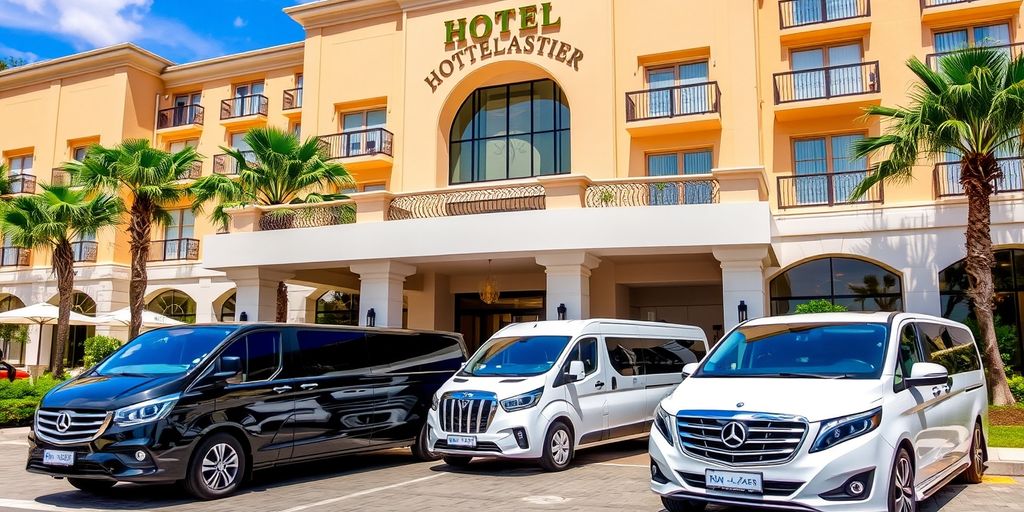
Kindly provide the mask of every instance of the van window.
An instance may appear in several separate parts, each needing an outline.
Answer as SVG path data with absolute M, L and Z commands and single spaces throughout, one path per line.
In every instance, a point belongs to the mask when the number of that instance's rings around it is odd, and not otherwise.
M 950 375 L 982 369 L 973 338 L 970 332 L 962 328 L 922 322 L 917 324 L 927 357 L 927 361 L 944 366 Z
M 905 378 L 910 376 L 914 364 L 922 361 L 919 348 L 917 341 L 917 334 L 914 324 L 906 324 L 902 330 L 899 341 L 899 349 L 897 364 L 897 369 L 894 384 L 894 391 L 900 391 L 906 388 L 903 383 Z
M 220 355 L 237 357 L 241 360 L 242 373 L 237 382 L 253 382 L 266 380 L 272 377 L 279 367 L 281 358 L 280 333 L 276 331 L 261 331 L 246 335 L 244 338 L 235 341 Z
M 705 344 L 698 340 L 674 340 L 643 338 L 629 338 L 607 337 L 605 339 L 612 365 L 620 375 L 671 374 L 681 373 L 684 364 L 700 362 L 706 352 Z
M 325 330 L 299 330 L 296 334 L 298 350 L 294 358 L 294 362 L 287 374 L 292 377 L 317 376 L 341 373 L 357 373 L 366 371 L 369 367 L 364 333 L 359 331 Z
M 587 338 L 578 342 L 571 350 L 565 364 L 564 372 L 569 371 L 569 363 L 578 360 L 583 362 L 586 376 L 593 373 L 598 369 L 598 353 L 597 349 L 598 345 L 597 340 L 593 338 Z
M 461 347 L 457 339 L 432 333 L 373 333 L 368 336 L 367 346 L 371 354 L 379 354 L 386 359 L 379 362 L 384 366 L 390 366 L 389 373 L 416 372 L 431 372 L 458 371 L 464 358 Z M 378 360 L 382 357 L 373 356 Z

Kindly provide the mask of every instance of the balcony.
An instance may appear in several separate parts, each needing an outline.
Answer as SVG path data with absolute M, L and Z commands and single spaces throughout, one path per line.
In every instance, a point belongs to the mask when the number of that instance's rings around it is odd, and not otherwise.
M 870 0 L 780 0 L 779 4 L 780 22 L 780 29 L 786 29 L 800 27 L 856 18 L 869 17 L 871 13 Z
M 267 116 L 268 111 L 269 101 L 267 97 L 260 94 L 254 95 L 241 96 L 221 101 L 220 118 L 223 121 L 228 121 L 233 123 L 256 122 L 261 120 Z
M 9 246 L 0 248 L 0 267 L 21 267 L 29 265 L 30 257 L 30 250 L 18 247 L 12 247 Z
M 34 194 L 36 191 L 36 176 L 29 174 L 13 174 L 8 176 L 9 184 L 7 194 Z
M 202 106 L 198 104 L 188 104 L 159 110 L 157 118 L 157 130 L 176 131 L 180 131 L 199 130 L 203 124 L 204 120 L 204 110 Z
M 720 90 L 716 81 L 695 84 L 686 84 L 669 87 L 627 92 L 625 96 L 627 129 L 634 135 L 651 135 L 671 133 L 679 133 L 709 129 L 720 128 Z
M 301 109 L 303 97 L 302 98 L 303 88 L 299 88 L 290 89 L 283 91 L 283 110 Z
M 370 168 L 390 166 L 392 161 L 393 133 L 381 127 L 363 130 L 343 132 L 319 137 L 320 143 L 327 149 L 330 159 L 349 159 L 345 164 L 349 170 L 357 171 Z
M 239 170 L 238 167 L 238 162 L 235 158 L 228 154 L 216 154 L 213 159 L 213 172 L 217 174 L 226 175 L 237 175 Z M 241 153 L 248 163 L 255 163 L 255 153 L 252 151 L 242 151 Z
M 920 0 L 922 22 L 931 25 L 945 25 L 951 23 L 961 24 L 976 20 L 984 20 L 999 17 L 1012 17 L 1017 15 L 1023 0 Z
M 200 178 L 202 175 L 202 161 L 196 159 L 191 165 L 187 171 L 184 174 L 182 178 L 184 180 L 194 180 Z
M 960 179 L 961 167 L 960 162 L 939 163 L 934 167 L 933 179 L 936 198 L 960 197 L 965 195 Z M 1020 192 L 1024 192 L 1024 159 L 1011 157 L 998 159 L 999 165 L 1002 170 L 1002 175 L 994 184 L 994 194 L 1000 194 Z
M 985 47 L 1005 51 L 1011 59 L 1017 57 L 1023 53 L 1024 53 L 1024 43 L 1014 43 L 1016 44 L 994 45 Z M 926 64 L 934 70 L 938 70 L 938 64 L 942 58 L 956 53 L 963 50 L 952 50 L 952 51 L 933 53 L 926 56 Z
M 98 243 L 94 241 L 79 241 L 71 243 L 73 254 L 73 262 L 95 262 L 97 259 L 98 247 Z
M 788 209 L 792 208 L 832 206 L 848 204 L 859 204 L 882 203 L 884 199 L 883 187 L 880 183 L 874 186 L 860 198 L 851 201 L 852 192 L 868 174 L 865 170 L 828 173 L 782 176 L 778 176 L 778 209 Z
M 163 261 L 198 260 L 199 256 L 199 240 L 190 238 L 158 240 L 152 241 L 150 245 L 148 261 L 155 262 Z
M 774 74 L 774 92 L 776 108 L 776 118 L 784 120 L 832 115 L 851 114 L 860 114 L 863 107 L 880 101 L 879 95 L 880 89 L 879 62 L 869 62 L 783 72 Z
M 587 187 L 585 194 L 585 205 L 590 208 L 597 207 L 656 206 L 695 204 L 713 204 L 719 201 L 718 183 L 711 176 L 692 175 L 694 176 L 671 176 L 639 178 L 623 182 L 619 181 L 607 183 L 597 182 Z
M 491 213 L 537 210 L 545 210 L 545 194 L 544 187 L 538 184 L 512 184 L 483 187 L 473 187 L 462 190 L 440 191 L 397 195 L 389 203 L 386 216 L 387 220 L 398 220 L 443 217 Z
M 72 181 L 70 173 L 60 168 L 54 168 L 51 172 L 51 177 L 50 184 L 57 186 L 70 186 Z

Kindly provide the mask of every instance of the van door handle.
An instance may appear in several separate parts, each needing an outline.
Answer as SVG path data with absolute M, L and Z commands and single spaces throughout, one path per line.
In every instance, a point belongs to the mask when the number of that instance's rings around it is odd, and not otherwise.
M 289 391 L 293 389 L 291 386 L 279 386 L 273 388 L 273 391 L 279 394 Z
M 603 388 L 605 384 L 605 383 L 601 381 L 597 381 L 595 384 L 595 387 L 599 389 Z
M 611 380 L 611 388 L 612 390 L 616 390 L 617 388 L 617 381 L 616 377 L 613 376 Z
M 308 383 L 300 385 L 301 390 L 312 390 L 317 388 L 319 384 L 315 383 Z
M 937 397 L 941 395 L 943 391 L 941 387 L 936 386 L 932 388 L 932 392 L 934 397 Z

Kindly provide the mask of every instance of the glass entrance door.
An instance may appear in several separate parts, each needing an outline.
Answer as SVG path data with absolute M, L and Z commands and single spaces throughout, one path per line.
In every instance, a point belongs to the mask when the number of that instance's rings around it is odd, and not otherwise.
M 498 301 L 492 304 L 486 304 L 481 301 L 478 294 L 455 294 L 455 318 L 456 330 L 463 335 L 469 354 L 475 350 L 501 328 L 513 323 L 545 320 L 545 293 L 541 291 L 529 291 L 525 292 L 502 292 Z

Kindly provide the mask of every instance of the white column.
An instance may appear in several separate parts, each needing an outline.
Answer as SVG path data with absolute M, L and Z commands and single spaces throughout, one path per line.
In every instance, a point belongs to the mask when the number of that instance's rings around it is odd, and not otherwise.
M 290 283 L 287 285 L 288 293 L 288 322 L 295 323 L 313 323 L 315 320 L 310 312 L 310 297 L 316 289 L 312 287 Z
M 360 279 L 360 304 L 359 321 L 360 325 L 366 325 L 368 311 L 373 308 L 375 315 L 375 325 L 379 327 L 402 327 L 403 311 L 403 293 L 405 279 L 416 273 L 416 267 L 400 262 L 388 260 L 355 264 L 350 266 L 350 271 L 358 275 Z
M 290 273 L 268 270 L 253 267 L 228 271 L 227 278 L 235 282 L 236 288 L 236 320 L 241 320 L 241 313 L 246 313 L 248 322 L 260 321 L 265 322 L 276 321 L 277 293 L 278 283 L 292 277 Z
M 537 264 L 544 266 L 546 275 L 546 319 L 551 320 L 558 320 L 558 307 L 564 304 L 566 311 L 566 319 L 586 319 L 590 317 L 590 282 L 591 270 L 597 267 L 600 263 L 600 259 L 583 251 L 575 252 L 540 255 L 535 258 Z
M 767 300 L 764 287 L 764 263 L 768 255 L 768 249 L 764 247 L 753 248 L 713 248 L 713 254 L 721 263 L 722 272 L 724 329 L 727 331 L 739 323 L 738 307 L 741 301 L 746 305 L 748 319 L 758 318 L 766 315 L 765 305 Z

